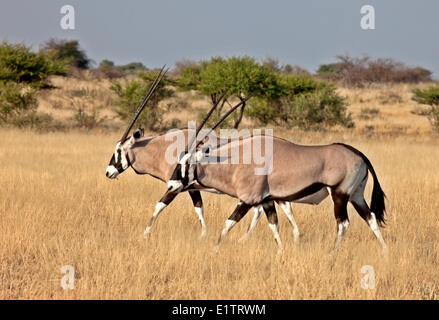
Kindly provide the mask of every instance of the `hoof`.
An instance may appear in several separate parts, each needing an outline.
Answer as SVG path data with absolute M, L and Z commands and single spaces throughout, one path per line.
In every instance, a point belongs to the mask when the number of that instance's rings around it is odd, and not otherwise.
M 147 239 L 150 238 L 151 230 L 152 229 L 148 228 L 144 231 L 143 236 L 143 238 Z

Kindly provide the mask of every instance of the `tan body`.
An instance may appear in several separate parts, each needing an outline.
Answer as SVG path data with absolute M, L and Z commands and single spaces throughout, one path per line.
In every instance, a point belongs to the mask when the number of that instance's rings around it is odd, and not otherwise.
M 261 203 L 267 198 L 275 200 L 297 201 L 328 187 L 335 187 L 341 192 L 348 192 L 350 185 L 358 172 L 366 173 L 367 169 L 361 157 L 340 145 L 312 146 L 305 146 L 297 145 L 281 139 L 273 137 L 273 168 L 271 173 L 267 175 L 255 175 L 254 169 L 259 166 L 252 164 L 230 164 L 227 158 L 222 159 L 217 163 L 197 163 L 198 182 L 207 187 L 216 189 L 231 196 L 235 197 L 248 204 L 255 205 Z M 246 144 L 253 144 L 258 137 L 253 137 L 245 140 L 234 141 L 215 150 L 208 157 L 216 160 L 218 155 L 225 155 L 227 148 L 227 154 L 232 154 L 232 148 L 238 148 L 241 155 L 244 150 L 248 150 Z M 262 139 L 263 147 L 266 139 Z

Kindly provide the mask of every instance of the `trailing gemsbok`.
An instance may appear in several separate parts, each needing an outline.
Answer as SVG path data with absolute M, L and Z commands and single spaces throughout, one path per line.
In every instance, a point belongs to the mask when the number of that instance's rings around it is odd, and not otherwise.
M 379 183 L 373 166 L 365 155 L 351 146 L 339 143 L 322 146 L 304 146 L 295 144 L 280 138 L 265 136 L 253 136 L 245 139 L 238 140 L 209 151 L 199 150 L 182 156 L 168 184 L 167 194 L 174 194 L 188 189 L 194 185 L 200 185 L 206 188 L 212 188 L 241 200 L 227 221 L 218 241 L 218 246 L 233 226 L 240 221 L 251 207 L 261 205 L 270 211 L 270 204 L 274 201 L 296 201 L 318 203 L 330 193 L 334 203 L 334 211 L 337 224 L 337 235 L 333 252 L 337 250 L 339 244 L 349 225 L 347 205 L 350 201 L 358 213 L 368 224 L 381 244 L 385 253 L 387 248 L 379 228 L 385 221 L 385 195 Z M 257 144 L 265 145 L 272 142 L 272 155 L 267 155 L 267 161 L 271 161 L 271 171 L 264 175 L 254 175 L 258 165 L 254 163 L 246 164 L 240 163 L 232 165 L 224 155 L 235 154 L 243 154 Z M 363 197 L 369 171 L 372 175 L 374 182 L 370 209 Z M 277 231 L 277 219 L 269 221 L 273 229 Z

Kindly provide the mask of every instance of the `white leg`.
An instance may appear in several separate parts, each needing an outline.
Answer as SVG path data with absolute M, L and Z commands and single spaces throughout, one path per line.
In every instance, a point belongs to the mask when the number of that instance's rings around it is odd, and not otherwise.
M 148 225 L 144 232 L 144 237 L 146 237 L 149 235 L 156 220 L 161 211 L 167 206 L 166 204 L 162 202 L 158 202 L 156 205 L 155 210 L 151 219 L 150 222 L 149 227 Z
M 262 215 L 263 209 L 261 205 L 258 206 L 254 208 L 254 213 L 253 218 L 250 225 L 248 230 L 246 234 L 239 239 L 238 242 L 242 242 L 248 239 L 258 222 Z
M 214 249 L 215 253 L 219 251 L 220 242 L 221 243 L 228 233 L 233 227 L 237 222 L 234 220 L 229 219 L 227 220 L 226 221 L 225 226 L 222 231 L 219 239 L 217 244 Z
M 269 226 L 272 231 L 274 235 L 275 240 L 278 246 L 278 254 L 282 253 L 283 249 L 283 247 L 279 234 L 279 229 L 278 224 L 270 223 L 269 222 Z
M 371 211 L 371 216 L 369 220 L 367 221 L 370 227 L 379 241 L 382 246 L 383 253 L 386 257 L 388 255 L 388 251 L 387 246 L 384 240 L 380 231 L 379 226 L 377 222 L 375 214 L 372 212 Z
M 195 207 L 195 211 L 198 216 L 199 220 L 200 220 L 201 226 L 202 229 L 201 234 L 199 238 L 201 239 L 205 237 L 206 235 L 206 226 L 204 218 L 204 212 L 203 207 Z
M 337 224 L 338 231 L 332 254 L 335 254 L 337 251 L 339 247 L 339 245 L 344 235 L 350 224 L 348 220 L 345 220 Z
M 294 241 L 297 242 L 298 242 L 300 234 L 299 229 L 294 218 L 291 207 L 290 203 L 286 201 L 279 201 L 278 203 L 286 215 L 289 221 L 293 228 Z

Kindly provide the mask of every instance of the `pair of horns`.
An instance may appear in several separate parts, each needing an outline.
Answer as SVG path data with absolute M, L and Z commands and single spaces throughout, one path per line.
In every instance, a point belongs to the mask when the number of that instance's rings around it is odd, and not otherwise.
M 191 152 L 201 145 L 206 137 L 214 130 L 234 111 L 252 97 L 255 93 L 250 94 L 250 95 L 243 99 L 238 104 L 233 107 L 219 119 L 209 131 L 204 135 L 202 139 L 198 139 L 198 135 L 201 130 L 219 103 L 225 96 L 228 90 L 227 88 L 215 103 L 206 116 L 200 124 L 197 129 L 195 135 L 188 144 L 185 149 L 185 153 Z M 194 141 L 196 142 L 194 146 Z
M 214 130 L 235 110 L 242 105 L 254 95 L 254 92 L 245 98 L 239 103 L 233 107 L 218 120 L 212 128 L 204 135 L 202 139 L 198 140 L 198 135 L 211 115 L 218 105 L 224 98 L 229 89 L 226 89 L 215 103 L 206 116 L 197 128 L 195 134 L 191 140 L 188 144 L 185 149 L 185 153 L 191 152 L 198 147 L 209 134 Z M 169 69 L 165 70 L 165 64 L 161 69 L 159 73 L 154 80 L 147 93 L 142 101 L 138 107 L 129 125 L 121 138 L 120 142 L 123 143 L 126 139 L 135 122 L 144 108 L 146 104 L 150 98 Z
M 123 135 L 120 141 L 122 144 L 126 139 L 135 122 L 144 108 L 146 104 L 150 98 L 169 69 L 165 70 L 164 70 L 166 65 L 164 65 L 157 76 L 154 80 L 149 89 L 147 93 L 138 107 L 129 125 Z

